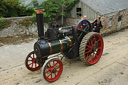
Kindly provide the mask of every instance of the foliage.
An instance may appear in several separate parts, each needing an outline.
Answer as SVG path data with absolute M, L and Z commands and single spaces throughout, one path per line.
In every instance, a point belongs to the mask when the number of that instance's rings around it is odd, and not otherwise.
M 68 12 L 72 10 L 72 8 L 81 0 L 68 0 L 66 1 L 65 2 L 65 11 Z
M 21 5 L 23 6 L 20 5 L 19 0 L 0 0 L 1 4 L 0 2 L 0 17 L 12 17 L 23 16 L 27 16 L 32 15 L 34 11 L 33 10 L 32 8 L 26 8 L 28 7 Z
M 20 5 L 19 0 L 0 0 L 1 4 L 0 2 L 0 17 L 13 17 L 22 16 L 26 16 L 33 15 L 33 13 L 35 14 L 33 10 L 36 9 L 41 9 L 39 8 L 43 9 L 41 8 L 45 9 L 44 14 L 44 21 L 46 22 L 50 22 L 55 20 L 59 18 L 63 15 L 64 17 L 64 19 L 67 15 L 75 5 L 76 4 L 80 1 L 78 0 L 45 0 L 42 5 L 39 6 L 39 2 L 38 4 L 37 0 L 32 0 L 34 8 L 27 8 L 27 7 L 22 5 L 22 6 Z M 19 23 L 25 26 L 27 26 L 29 22 L 29 24 L 32 23 L 27 20 L 24 20 L 28 23 L 26 25 L 24 21 L 21 23 Z M 62 5 L 64 5 L 63 7 L 64 11 L 62 14 Z
M 45 1 L 42 5 L 41 8 L 44 8 L 45 10 L 44 15 L 45 19 L 44 17 L 46 23 L 47 22 L 54 20 L 53 19 L 60 10 L 61 10 L 62 4 L 63 3 L 62 0 L 49 0 Z
M 39 4 L 37 0 L 32 0 L 32 2 L 34 7 L 38 7 L 39 5 Z
M 71 11 L 71 10 L 75 5 L 76 4 L 80 1 L 78 0 L 48 0 L 46 1 L 42 4 L 43 5 L 39 7 L 45 9 L 44 15 L 45 19 L 44 17 L 45 21 L 45 22 L 49 22 L 54 20 L 58 18 L 62 15 L 64 16 L 65 17 L 68 12 Z M 64 8 L 64 13 L 62 14 L 62 5 L 65 5 L 63 6 Z
M 11 20 L 0 20 L 0 31 L 5 28 L 9 27 L 11 24 L 12 23 Z

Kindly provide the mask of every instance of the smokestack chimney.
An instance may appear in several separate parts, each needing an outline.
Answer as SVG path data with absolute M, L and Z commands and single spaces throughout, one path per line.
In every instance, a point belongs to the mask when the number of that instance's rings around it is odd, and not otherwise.
M 43 15 L 43 11 L 45 10 L 41 9 L 37 9 L 39 10 L 35 10 L 36 14 L 37 25 L 38 29 L 38 35 L 40 38 L 40 39 L 44 38 L 44 28 Z

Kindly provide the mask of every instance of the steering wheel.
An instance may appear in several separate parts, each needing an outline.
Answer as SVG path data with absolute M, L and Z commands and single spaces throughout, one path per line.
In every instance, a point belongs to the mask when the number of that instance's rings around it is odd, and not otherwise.
M 90 22 L 87 20 L 80 20 L 76 26 L 74 30 L 74 37 L 77 41 L 78 40 L 78 36 L 77 35 L 78 31 L 85 32 L 87 33 L 92 31 L 92 28 Z

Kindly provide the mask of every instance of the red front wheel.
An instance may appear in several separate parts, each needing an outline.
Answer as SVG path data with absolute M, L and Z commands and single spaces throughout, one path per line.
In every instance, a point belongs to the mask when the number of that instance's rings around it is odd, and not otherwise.
M 63 70 L 63 66 L 61 60 L 57 58 L 51 58 L 47 60 L 44 64 L 42 70 L 45 81 L 46 80 L 49 82 L 53 82 L 57 80 L 61 75 Z
M 32 53 L 29 53 L 25 61 L 25 64 L 28 70 L 35 71 L 40 69 L 41 68 L 40 64 L 37 63 L 37 57 L 34 51 L 30 52 Z

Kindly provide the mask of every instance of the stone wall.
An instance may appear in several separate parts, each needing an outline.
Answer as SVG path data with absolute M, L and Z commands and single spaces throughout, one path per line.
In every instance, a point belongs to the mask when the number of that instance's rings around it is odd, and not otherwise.
M 8 18 L 1 18 L 0 20 L 11 20 L 11 24 L 10 27 L 6 28 L 4 28 L 4 29 L 0 31 L 0 37 L 15 36 L 21 34 L 36 34 L 37 36 L 37 25 L 35 21 L 34 24 L 31 20 L 33 18 L 32 16 L 28 16 L 26 17 L 22 17 Z M 24 24 L 26 25 L 19 24 L 22 22 L 24 22 L 25 23 L 24 19 L 25 20 L 29 20 L 30 19 L 30 21 L 25 22 L 28 23 L 30 25 Z M 44 26 L 45 24 L 45 32 L 47 29 L 47 25 L 45 22 Z
M 128 10 L 126 9 L 127 10 L 123 10 L 118 12 L 103 16 L 102 19 L 103 29 L 101 30 L 101 34 L 104 34 L 109 33 L 114 31 L 118 31 L 124 28 L 128 27 Z M 111 24 L 113 25 L 110 25 Z

